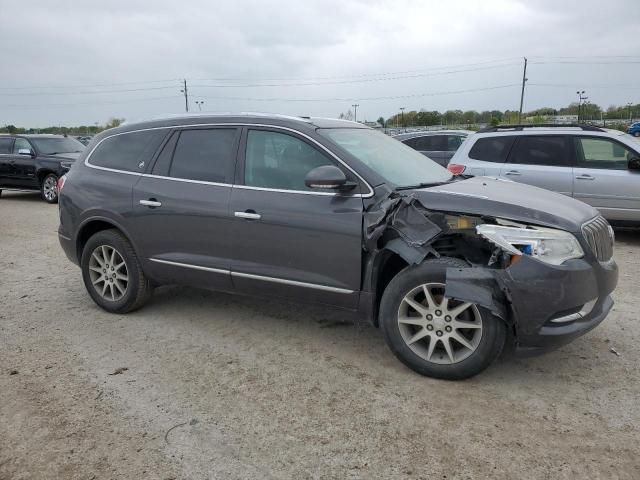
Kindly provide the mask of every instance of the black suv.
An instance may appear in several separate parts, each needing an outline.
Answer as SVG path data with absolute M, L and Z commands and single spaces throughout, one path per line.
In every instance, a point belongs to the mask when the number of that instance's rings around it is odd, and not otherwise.
M 56 203 L 58 198 L 57 191 L 57 184 L 58 178 L 68 171 L 71 165 L 84 149 L 84 145 L 71 137 L 55 135 L 10 135 L 0 134 L 0 195 L 3 189 L 39 190 L 43 199 L 49 203 Z
M 258 115 L 208 116 L 159 120 L 123 126 L 99 134 L 60 184 L 60 242 L 67 256 L 81 267 L 84 282 L 92 300 L 109 312 L 126 313 L 144 305 L 156 284 L 183 284 L 226 291 L 313 302 L 355 311 L 381 328 L 388 345 L 400 360 L 419 373 L 442 378 L 465 378 L 484 370 L 511 342 L 521 354 L 545 350 L 567 342 L 600 324 L 612 307 L 611 295 L 619 277 L 613 255 L 613 231 L 593 207 L 561 195 L 530 186 L 487 178 L 461 179 L 394 139 L 356 123 L 336 120 Z

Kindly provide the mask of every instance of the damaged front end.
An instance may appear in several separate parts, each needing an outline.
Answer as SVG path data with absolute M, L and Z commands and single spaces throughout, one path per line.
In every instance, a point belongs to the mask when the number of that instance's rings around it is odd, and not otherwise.
M 611 309 L 612 301 L 609 295 L 617 283 L 617 268 L 612 260 L 610 264 L 594 263 L 591 255 L 576 236 L 564 230 L 525 224 L 487 215 L 469 215 L 461 213 L 429 210 L 413 193 L 389 191 L 383 198 L 367 207 L 364 218 L 365 282 L 369 282 L 374 302 L 385 286 L 375 285 L 382 264 L 393 255 L 400 257 L 406 266 L 442 256 L 463 259 L 470 268 L 447 268 L 445 295 L 450 298 L 475 304 L 486 309 L 509 325 L 516 338 L 519 350 L 523 352 L 546 350 L 567 342 L 597 325 Z M 372 318 L 377 318 L 377 305 L 373 304 Z

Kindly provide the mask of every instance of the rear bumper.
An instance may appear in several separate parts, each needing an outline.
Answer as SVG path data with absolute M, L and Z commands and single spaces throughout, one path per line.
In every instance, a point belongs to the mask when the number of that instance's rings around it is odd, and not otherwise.
M 68 237 L 60 231 L 58 231 L 58 236 L 59 242 L 68 259 L 74 263 L 74 264 L 79 265 L 79 261 L 76 254 L 75 247 L 74 243 L 71 238 Z

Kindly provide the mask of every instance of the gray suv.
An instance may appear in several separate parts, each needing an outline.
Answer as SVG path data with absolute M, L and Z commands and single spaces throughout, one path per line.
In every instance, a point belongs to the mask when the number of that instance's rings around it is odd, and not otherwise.
M 570 196 L 596 207 L 608 221 L 622 225 L 635 225 L 640 223 L 640 140 L 622 132 L 585 125 L 571 126 L 504 126 L 485 129 L 469 137 L 463 146 L 453 157 L 448 167 L 453 173 L 477 176 L 493 176 L 537 186 Z
M 394 136 L 393 138 L 416 150 L 442 166 L 446 167 L 452 157 L 468 136 L 474 132 L 466 130 L 442 130 L 438 131 L 429 131 L 405 133 Z
M 88 294 L 103 310 L 124 314 L 142 306 L 150 298 L 154 285 L 175 284 L 321 304 L 355 312 L 381 329 L 389 347 L 402 362 L 421 374 L 450 379 L 466 378 L 486 368 L 507 345 L 524 354 L 552 349 L 582 335 L 600 323 L 610 311 L 618 274 L 612 255 L 613 239 L 609 224 L 590 206 L 545 190 L 519 184 L 488 179 L 463 180 L 386 135 L 356 123 L 337 120 L 247 114 L 230 116 L 187 116 L 123 126 L 98 134 L 59 185 L 59 241 L 70 260 L 79 265 Z

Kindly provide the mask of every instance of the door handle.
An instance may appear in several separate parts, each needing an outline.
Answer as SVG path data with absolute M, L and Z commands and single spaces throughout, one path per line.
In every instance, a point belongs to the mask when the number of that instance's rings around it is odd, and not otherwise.
M 584 175 L 579 175 L 575 177 L 576 179 L 581 180 L 595 180 L 595 177 L 592 176 L 587 174 L 582 174 Z
M 139 200 L 139 204 L 153 208 L 159 207 L 163 204 L 162 203 L 152 198 L 153 199 L 145 200 Z
M 240 212 L 235 212 L 234 215 L 235 217 L 242 218 L 250 220 L 257 220 L 261 219 L 261 215 L 255 212 L 256 211 L 246 210 L 248 211 Z
M 505 175 L 514 176 L 519 176 L 522 174 L 518 171 L 514 170 L 510 170 L 510 171 L 505 172 Z

